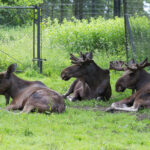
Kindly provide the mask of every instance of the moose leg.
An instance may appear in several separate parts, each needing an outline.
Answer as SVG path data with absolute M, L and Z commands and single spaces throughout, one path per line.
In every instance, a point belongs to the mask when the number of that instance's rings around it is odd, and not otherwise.
M 134 94 L 129 97 L 122 100 L 118 102 L 112 103 L 112 106 L 120 107 L 124 106 L 123 107 L 126 105 L 132 105 L 134 101 L 135 97 L 135 94 Z
M 73 95 L 74 96 L 69 96 L 67 97 L 69 101 L 75 101 L 81 99 L 80 95 L 79 92 L 80 94 L 80 89 L 79 89 L 75 91 Z
M 106 111 L 119 110 L 123 109 L 124 108 L 128 108 L 127 105 L 132 105 L 134 101 L 135 97 L 135 94 L 133 94 L 133 95 L 118 102 L 112 103 L 111 107 L 107 108 Z
M 50 106 L 48 103 L 49 99 L 45 98 L 44 97 L 43 93 L 42 92 L 44 91 L 38 91 L 40 92 L 35 92 L 32 96 L 28 98 L 26 103 L 25 104 L 25 105 L 21 113 L 28 113 L 35 109 L 36 111 L 36 108 L 38 112 L 42 112 L 47 111 L 49 110 Z
M 36 110 L 39 112 L 50 111 L 50 106 L 46 104 L 43 103 L 43 104 L 39 102 L 35 102 L 35 100 L 33 101 L 36 103 L 31 102 L 31 101 L 26 104 L 23 109 L 21 113 L 28 113 L 35 109 Z
M 7 106 L 9 103 L 10 96 L 7 94 L 5 94 L 6 104 Z
M 25 105 L 23 109 L 20 113 L 27 113 L 31 112 L 34 108 L 34 106 L 32 105 Z
M 12 110 L 16 110 L 21 108 L 21 106 L 16 104 L 11 104 L 8 106 L 4 108 L 9 111 Z
M 70 101 L 75 101 L 79 99 L 77 95 L 73 96 L 67 96 L 67 99 Z
M 79 80 L 77 78 L 71 85 L 69 89 L 66 94 L 63 95 L 64 99 L 65 98 L 72 93 L 73 93 L 74 89 L 74 88 L 76 84 Z

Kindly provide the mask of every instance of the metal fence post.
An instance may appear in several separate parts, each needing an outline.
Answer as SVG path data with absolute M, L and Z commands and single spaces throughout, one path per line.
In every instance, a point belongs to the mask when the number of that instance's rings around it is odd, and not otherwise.
M 40 45 L 40 22 L 41 12 L 40 14 L 41 10 L 40 7 L 37 7 L 37 64 L 40 69 L 40 73 L 42 73 L 42 62 L 41 58 Z
M 127 16 L 126 18 L 127 12 L 127 1 L 125 0 L 123 0 L 123 5 L 124 17 L 124 21 L 125 35 L 125 43 L 126 55 L 127 63 L 128 61 L 129 56 L 128 51 L 129 51 L 128 46 L 128 39 L 127 26 Z

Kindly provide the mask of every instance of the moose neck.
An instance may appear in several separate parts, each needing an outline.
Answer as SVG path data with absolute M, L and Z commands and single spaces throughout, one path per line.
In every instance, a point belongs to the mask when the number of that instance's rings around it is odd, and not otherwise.
M 87 74 L 83 77 L 82 81 L 86 82 L 91 89 L 93 89 L 97 88 L 97 84 L 98 86 L 100 81 L 101 83 L 102 77 L 103 75 L 104 77 L 105 70 L 102 69 L 94 63 L 95 64 L 90 65 L 92 66 L 88 68 L 90 69 L 87 70 Z
M 14 98 L 25 88 L 33 82 L 23 80 L 13 74 L 12 74 L 10 78 L 11 81 L 10 86 L 6 92 L 6 93 L 12 97 L 13 98 Z
M 138 90 L 142 88 L 144 87 L 142 86 L 144 86 L 148 83 L 150 83 L 150 74 L 148 73 L 143 69 L 142 69 L 139 74 L 139 79 L 136 85 L 135 89 Z

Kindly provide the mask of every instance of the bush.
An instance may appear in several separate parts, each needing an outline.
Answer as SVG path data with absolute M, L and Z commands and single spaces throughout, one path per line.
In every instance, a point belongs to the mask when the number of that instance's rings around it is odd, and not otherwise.
M 50 45 L 53 47 L 59 46 L 64 47 L 67 51 L 71 52 L 90 51 L 88 50 L 93 51 L 96 49 L 101 50 L 101 49 L 106 50 L 106 51 L 111 50 L 112 53 L 117 51 L 118 49 L 120 52 L 120 45 L 122 50 L 124 47 L 124 28 L 123 19 L 118 18 L 106 20 L 104 18 L 100 17 L 97 19 L 93 19 L 93 18 L 89 21 L 84 19 L 80 21 L 72 17 L 72 21 L 70 21 L 64 20 L 62 24 L 59 24 L 57 19 L 53 23 L 50 21 L 46 24 L 50 27 L 46 28 L 47 32 L 49 32 Z
M 1 7 L 0 12 L 0 25 L 10 26 L 13 25 L 17 26 L 15 25 L 31 24 L 33 21 L 33 10 L 31 9 L 5 9 L 7 8 L 3 9 Z M 10 0 L 0 0 L 0 5 L 3 6 L 22 6 L 26 7 L 24 6 L 29 6 L 36 5 L 43 2 L 43 0 L 12 0 L 14 1 Z
M 90 21 L 84 19 L 82 20 L 78 20 L 74 18 L 73 17 L 71 21 L 64 20 L 62 24 L 59 24 L 58 20 L 56 19 L 53 23 L 50 19 L 45 27 L 45 23 L 44 25 L 46 32 L 48 32 L 49 39 L 49 43 L 51 47 L 61 47 L 70 52 L 90 51 L 99 50 L 104 50 L 108 51 L 112 53 L 120 52 L 119 53 L 125 49 L 124 46 L 124 36 L 125 38 L 124 31 L 124 19 L 122 18 L 118 18 L 106 20 L 104 18 L 100 17 L 96 19 L 93 18 L 92 17 Z M 149 33 L 150 25 L 147 17 L 131 17 L 134 30 L 136 30 L 135 34 L 137 34 L 135 36 L 142 33 L 143 36 L 147 36 Z

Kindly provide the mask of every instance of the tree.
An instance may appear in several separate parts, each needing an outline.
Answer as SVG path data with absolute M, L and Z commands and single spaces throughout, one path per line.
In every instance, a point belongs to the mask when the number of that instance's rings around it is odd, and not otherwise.
M 114 0 L 114 18 L 116 16 L 120 17 L 121 15 L 121 0 Z
M 60 14 L 61 18 L 60 16 L 60 22 L 62 22 L 64 17 L 64 0 L 61 0 L 61 4 L 60 8 L 61 6 L 60 10 Z

